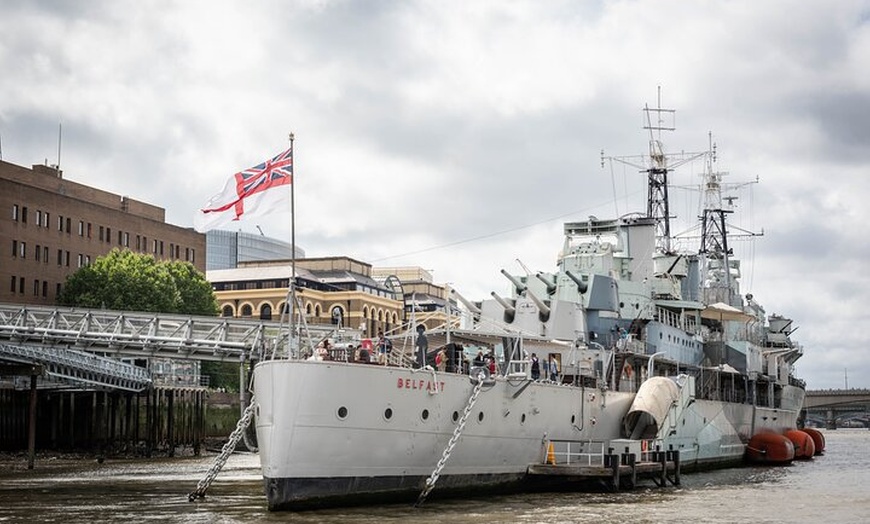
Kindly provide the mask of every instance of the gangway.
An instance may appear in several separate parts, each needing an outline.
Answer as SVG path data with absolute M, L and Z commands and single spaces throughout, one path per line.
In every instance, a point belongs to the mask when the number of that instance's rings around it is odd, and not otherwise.
M 0 360 L 25 364 L 39 363 L 45 376 L 59 382 L 88 387 L 98 387 L 135 392 L 146 389 L 151 383 L 151 376 L 148 370 L 111 358 L 98 356 L 92 353 L 61 348 L 39 348 L 0 343 Z
M 238 361 L 248 358 L 258 358 L 271 353 L 273 344 L 286 339 L 286 327 L 272 321 L 238 319 L 234 318 L 72 308 L 29 306 L 0 304 L 0 339 L 17 345 L 58 347 L 142 358 L 153 357 L 215 361 Z M 335 331 L 335 326 L 310 326 L 311 337 L 325 338 Z

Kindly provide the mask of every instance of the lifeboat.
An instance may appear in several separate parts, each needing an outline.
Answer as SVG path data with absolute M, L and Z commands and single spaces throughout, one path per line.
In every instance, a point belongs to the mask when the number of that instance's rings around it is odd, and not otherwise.
M 823 433 L 817 429 L 813 428 L 803 428 L 801 431 L 805 432 L 811 437 L 814 443 L 815 447 L 815 455 L 822 455 L 825 450 L 825 438 Z
M 798 460 L 805 459 L 811 459 L 815 453 L 815 446 L 812 437 L 806 432 L 796 429 L 792 429 L 784 432 L 784 436 L 791 440 L 794 445 L 794 458 Z
M 795 447 L 791 440 L 783 435 L 769 431 L 759 433 L 753 436 L 750 440 L 746 448 L 746 458 L 751 462 L 763 464 L 786 464 L 791 462 L 795 457 Z

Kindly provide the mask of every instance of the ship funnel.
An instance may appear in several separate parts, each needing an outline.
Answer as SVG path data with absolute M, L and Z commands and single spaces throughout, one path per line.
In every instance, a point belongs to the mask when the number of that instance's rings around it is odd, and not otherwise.
M 527 286 L 522 283 L 503 269 L 500 269 L 501 273 L 513 284 L 516 289 L 517 293 L 520 294 L 527 290 Z
M 586 293 L 588 287 L 586 283 L 581 279 L 569 271 L 566 270 L 565 273 L 578 287 L 578 291 L 582 294 Z
M 456 291 L 456 290 L 451 288 L 451 293 L 471 312 L 476 315 L 480 315 L 482 311 L 478 307 L 469 301 L 463 296 Z
M 549 280 L 542 272 L 538 272 L 535 276 L 543 283 L 546 285 L 547 293 L 551 295 L 556 292 L 557 287 L 554 283 Z

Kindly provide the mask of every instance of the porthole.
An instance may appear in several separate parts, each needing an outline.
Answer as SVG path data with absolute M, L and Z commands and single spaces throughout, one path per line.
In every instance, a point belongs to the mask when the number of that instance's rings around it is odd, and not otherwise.
M 429 417 L 429 413 L 428 409 L 424 409 L 421 413 L 421 417 L 424 421 L 428 419 Z
M 575 424 L 576 418 L 575 414 L 574 416 L 573 414 L 571 417 L 571 423 L 572 425 Z
M 393 410 L 389 407 L 385 409 L 384 413 L 384 417 L 386 420 L 390 420 L 391 419 L 393 415 Z
M 521 424 L 524 424 L 526 419 L 526 415 L 524 412 L 521 416 L 520 420 Z
M 347 417 L 348 411 L 346 407 L 342 406 L 338 408 L 337 413 L 338 418 L 343 420 Z
M 459 417 L 459 415 L 458 411 L 454 411 L 452 415 L 452 419 L 455 424 L 458 421 Z
M 484 414 L 483 412 L 479 412 L 478 417 L 478 421 L 481 422 L 484 420 Z

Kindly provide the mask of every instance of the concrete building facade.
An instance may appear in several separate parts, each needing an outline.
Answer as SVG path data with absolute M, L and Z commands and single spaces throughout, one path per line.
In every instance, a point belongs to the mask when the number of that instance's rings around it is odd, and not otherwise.
M 48 305 L 54 305 L 67 276 L 115 248 L 150 254 L 160 260 L 179 260 L 191 262 L 199 271 L 205 271 L 206 240 L 204 235 L 190 229 L 167 224 L 163 208 L 64 179 L 60 171 L 51 166 L 35 165 L 31 169 L 0 161 L 0 276 L 0 302 Z

